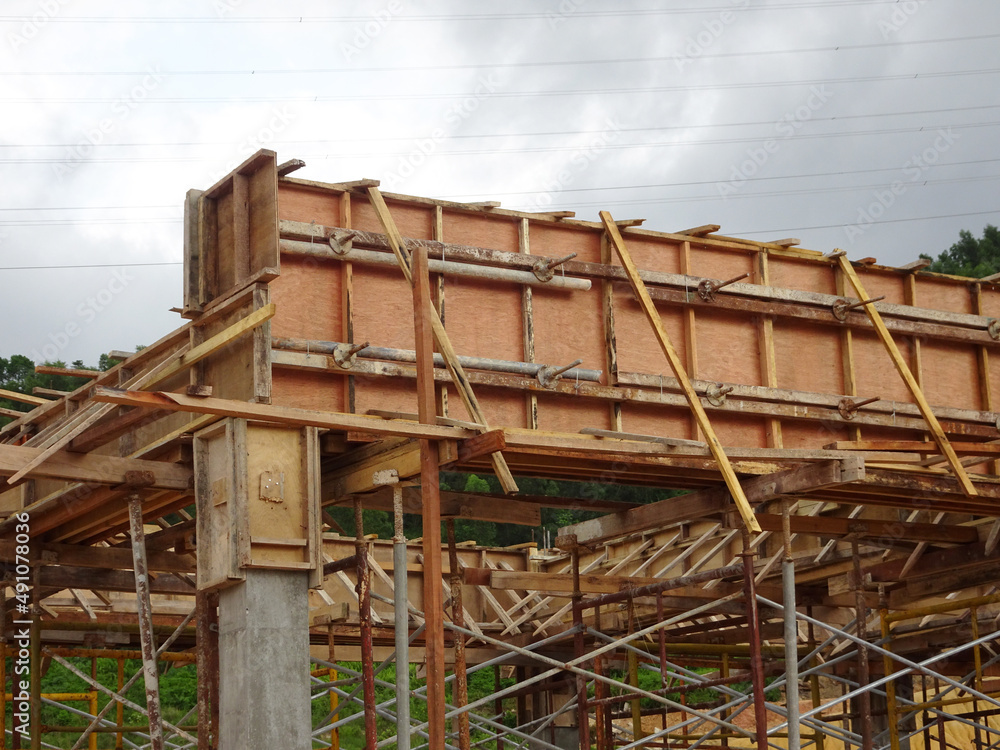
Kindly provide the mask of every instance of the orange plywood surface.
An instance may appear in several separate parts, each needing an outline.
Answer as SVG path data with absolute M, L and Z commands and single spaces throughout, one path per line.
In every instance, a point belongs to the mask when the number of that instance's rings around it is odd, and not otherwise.
M 700 303 L 690 309 L 657 301 L 659 317 L 685 369 L 698 380 L 763 386 L 761 316 Z M 446 328 L 458 355 L 520 362 L 526 358 L 521 284 L 445 275 L 443 286 Z M 601 278 L 595 277 L 588 292 L 532 286 L 535 363 L 560 366 L 582 358 L 584 368 L 605 371 L 607 354 Z M 272 335 L 304 339 L 343 340 L 344 264 L 285 256 L 281 277 L 270 284 L 278 312 L 272 324 Z M 824 323 L 779 316 L 772 321 L 777 388 L 838 397 L 848 394 L 843 328 L 831 321 Z M 519 253 L 522 217 L 390 197 L 388 207 L 402 236 Z M 413 350 L 412 291 L 397 268 L 353 263 L 354 342 L 370 341 L 374 346 Z M 712 245 L 710 240 L 692 238 L 689 242 L 625 230 L 625 241 L 637 265 L 646 270 L 719 280 L 758 270 L 760 248 Z M 920 375 L 931 404 L 971 410 L 986 408 L 978 379 L 977 346 L 921 337 Z M 617 363 L 619 372 L 673 376 L 649 323 L 625 282 L 613 283 Z M 852 329 L 854 374 L 858 397 L 878 396 L 885 402 L 913 403 L 913 399 L 872 329 Z M 539 429 L 574 433 L 585 427 L 611 429 L 610 401 L 535 389 Z M 531 219 L 526 237 L 533 257 L 561 257 L 575 252 L 579 261 L 601 263 L 601 229 L 569 223 Z M 343 376 L 277 368 L 273 386 L 275 403 L 336 410 L 346 408 Z M 771 287 L 836 295 L 838 271 L 832 262 L 792 251 L 774 251 L 767 259 Z M 814 448 L 851 437 L 859 425 L 863 437 L 912 438 L 915 433 L 838 420 L 810 420 L 781 416 L 783 447 Z M 280 218 L 334 226 L 345 223 L 341 191 L 285 184 L 280 195 Z M 688 407 L 621 401 L 622 430 L 697 439 Z M 413 379 L 355 375 L 355 410 L 416 411 Z M 768 414 L 748 414 L 711 408 L 708 415 L 723 445 L 766 448 Z M 526 427 L 527 390 L 478 384 L 472 386 L 491 426 Z M 945 278 L 917 275 L 915 300 L 919 306 L 959 313 L 975 312 L 969 286 Z M 858 272 L 870 296 L 886 295 L 888 303 L 903 304 L 912 278 L 894 269 L 858 267 Z M 384 231 L 363 190 L 350 195 L 351 227 L 380 233 Z M 987 284 L 981 291 L 984 314 L 1000 316 L 1000 291 Z M 895 334 L 896 343 L 915 372 L 918 361 L 913 335 Z M 1000 402 L 1000 353 L 990 351 L 990 386 Z M 455 390 L 449 386 L 449 416 L 469 419 Z M 698 366 L 687 361 L 693 343 Z M 435 214 L 441 215 L 440 231 L 435 231 Z M 687 339 L 693 322 L 693 342 Z
M 323 372 L 299 371 L 282 368 L 274 368 L 272 374 L 272 403 L 292 406 L 320 411 L 347 411 L 344 401 L 344 390 L 341 377 L 332 377 Z
M 553 225 L 536 223 L 531 225 L 529 234 L 532 255 L 552 257 L 564 257 L 574 252 L 578 253 L 576 260 L 599 263 L 601 258 L 600 249 L 600 234 L 568 225 L 557 224 Z
M 922 388 L 930 404 L 969 409 L 987 408 L 981 402 L 979 392 L 976 354 L 972 347 L 953 345 L 949 345 L 943 342 L 924 341 L 921 348 L 922 374 Z
M 937 279 L 917 276 L 915 280 L 916 284 L 916 291 L 915 304 L 924 307 L 960 313 L 974 313 L 972 294 L 963 294 L 956 289 L 954 284 Z M 988 296 L 993 303 L 994 313 L 1000 314 L 1000 294 L 983 292 L 984 304 Z
M 523 361 L 523 327 L 521 309 L 521 286 L 513 283 L 455 277 L 445 277 L 445 326 L 453 346 L 461 355 L 516 361 Z M 484 310 L 484 303 L 488 299 L 488 308 Z
M 673 375 L 647 318 L 637 303 L 633 299 L 630 291 L 619 291 L 615 290 L 615 321 L 619 371 L 643 373 Z M 683 324 L 683 310 L 662 304 L 657 307 L 665 330 L 681 360 L 687 368 L 686 339 Z
M 537 289 L 533 295 L 536 361 L 553 366 L 563 366 L 578 359 L 584 360 L 581 367 L 599 370 L 605 370 L 605 347 L 603 337 L 603 314 L 599 289 L 593 287 L 589 292 Z
M 290 184 L 282 183 L 278 195 L 278 210 L 281 219 L 308 223 L 315 221 L 318 225 L 343 226 L 341 219 L 341 199 L 339 195 L 328 192 Z
M 832 265 L 823 263 L 805 262 L 795 259 L 776 257 L 770 257 L 768 261 L 770 280 L 769 285 L 774 287 L 795 289 L 824 294 L 836 294 L 836 280 Z
M 774 324 L 774 348 L 778 387 L 793 390 L 834 394 L 846 394 L 842 360 L 841 332 L 834 327 L 810 325 L 806 323 L 779 318 Z
M 695 328 L 695 335 L 698 352 L 698 376 L 702 379 L 750 385 L 761 385 L 757 326 L 753 317 L 738 313 L 716 311 L 709 308 L 698 308 Z
M 300 338 L 324 341 L 344 341 L 344 334 L 341 307 L 341 292 L 343 265 L 337 261 L 323 261 L 311 258 L 285 256 L 282 260 L 281 276 L 270 283 L 271 299 L 276 305 L 276 314 L 272 322 L 272 336 Z M 310 290 L 307 295 L 302 290 Z
M 623 405 L 622 410 L 623 431 L 646 435 L 655 435 L 685 439 L 697 439 L 692 430 L 692 420 L 687 409 L 683 408 L 666 408 L 641 404 L 629 403 Z

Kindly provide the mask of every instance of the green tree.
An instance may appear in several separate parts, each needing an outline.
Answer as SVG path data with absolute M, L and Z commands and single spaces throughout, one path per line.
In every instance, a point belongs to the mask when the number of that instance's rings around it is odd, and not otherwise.
M 974 278 L 981 278 L 1000 272 L 1000 231 L 996 226 L 986 225 L 981 238 L 977 239 L 967 230 L 960 231 L 960 240 L 938 256 L 927 269 L 931 271 Z M 929 255 L 921 254 L 922 258 L 932 259 Z

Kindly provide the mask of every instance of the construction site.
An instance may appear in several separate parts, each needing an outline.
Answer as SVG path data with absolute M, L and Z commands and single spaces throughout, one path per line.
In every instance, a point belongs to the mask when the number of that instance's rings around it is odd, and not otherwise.
M 183 302 L 177 329 L 103 372 L 64 371 L 89 378 L 76 392 L 39 396 L 5 393 L 32 406 L 0 429 L 0 544 L 4 562 L 0 748 L 67 747 L 53 737 L 72 735 L 75 748 L 627 750 L 633 748 L 779 748 L 929 750 L 1000 748 L 1000 476 L 1000 293 L 991 277 L 979 280 L 928 273 L 925 260 L 898 268 L 781 238 L 766 243 L 726 236 L 718 225 L 647 228 L 641 219 L 600 212 L 600 221 L 382 192 L 376 180 L 324 184 L 294 176 L 303 163 L 262 149 L 214 186 L 190 191 L 185 198 Z M 455 541 L 455 519 L 538 526 L 544 507 L 600 512 L 534 544 L 499 548 Z M 529 477 L 663 490 L 663 498 L 647 504 L 526 494 L 518 486 Z M 197 701 L 180 721 L 163 717 L 159 678 L 186 665 L 197 670 Z M 502 493 L 441 490 L 440 471 L 495 476 Z M 73 672 L 87 687 L 79 693 L 45 694 L 42 675 L 56 663 Z M 391 540 L 364 533 L 364 510 L 391 513 L 397 531 Z M 77 717 L 71 726 L 47 726 L 41 712 L 53 704 Z M 349 534 L 330 516 L 333 505 L 351 509 L 358 524 Z M 403 514 L 421 516 L 423 537 L 405 539 Z M 96 679 L 105 660 L 117 665 L 117 687 Z M 494 685 L 487 697 L 469 696 L 473 679 Z M 144 704 L 125 697 L 137 683 L 146 686 Z

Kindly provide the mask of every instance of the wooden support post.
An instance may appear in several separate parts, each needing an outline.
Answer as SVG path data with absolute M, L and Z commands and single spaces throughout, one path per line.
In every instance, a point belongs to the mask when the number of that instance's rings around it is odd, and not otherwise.
M 350 344 L 354 344 L 354 306 L 353 263 L 346 259 L 341 265 L 342 280 L 341 287 L 341 301 L 342 341 Z M 347 229 L 351 229 L 352 221 L 351 191 L 345 191 L 340 198 L 340 226 Z M 355 413 L 355 378 L 354 374 L 348 374 L 343 380 L 345 410 L 351 413 Z
M 688 377 L 693 380 L 699 378 L 696 325 L 696 313 L 693 306 L 687 305 L 682 310 L 685 357 Z M 685 275 L 693 275 L 690 258 L 690 241 L 685 241 L 681 244 L 680 253 L 680 272 Z M 690 417 L 690 437 L 694 440 L 701 440 L 701 434 L 697 417 L 692 413 Z
M 444 747 L 446 730 L 445 719 L 445 664 L 441 546 L 441 529 L 438 445 L 436 441 L 420 440 L 420 449 L 423 538 L 423 596 L 425 616 L 425 628 L 429 747 Z M 435 398 L 433 374 L 433 320 L 438 320 L 431 304 L 426 248 L 417 248 L 414 253 L 413 296 L 417 369 L 418 420 L 425 425 L 435 422 Z
M 145 538 L 143 524 L 141 495 L 134 493 L 128 497 L 129 516 L 136 587 L 137 605 L 148 718 L 152 750 L 163 750 L 163 728 L 160 701 L 155 639 L 153 628 L 149 584 L 149 575 L 146 557 Z
M 989 347 L 980 344 L 977 348 L 977 379 L 980 397 L 980 408 L 985 411 L 994 411 L 994 402 L 990 374 L 990 362 Z M 974 313 L 978 315 L 985 315 L 982 296 L 982 287 L 979 283 L 970 285 Z M 1000 460 L 994 460 L 991 464 L 992 472 L 1000 475 Z
M 893 363 L 895 368 L 907 386 L 930 429 L 931 435 L 950 465 L 961 488 L 967 496 L 975 498 L 978 494 L 925 397 L 874 305 L 870 304 L 864 306 L 866 312 Z M 869 299 L 868 294 L 847 257 L 845 255 L 838 258 L 840 266 L 859 299 Z
M 33 578 L 31 596 L 31 622 L 29 628 L 30 674 L 30 684 L 29 688 L 30 698 L 29 716 L 30 724 L 30 744 L 31 750 L 41 750 L 42 740 L 41 708 L 42 704 L 41 697 L 42 660 L 41 655 L 41 586 L 40 576 L 41 566 L 37 565 L 32 571 Z M 20 746 L 21 735 L 15 731 L 15 738 L 16 746 Z M 32 555 L 33 560 L 40 560 L 38 553 Z
M 867 607 L 863 593 L 863 583 L 857 539 L 852 539 L 852 556 L 854 576 L 856 611 L 856 623 L 857 637 L 863 641 L 867 640 Z M 862 750 L 873 750 L 873 730 L 871 706 L 871 694 L 867 691 L 863 691 L 857 699 Z M 858 643 L 858 684 L 863 687 L 869 684 L 869 658 L 867 646 L 862 643 Z
M 911 336 L 910 341 L 912 354 L 910 366 L 916 381 L 922 389 L 925 385 L 923 378 L 922 361 L 922 346 L 920 336 Z M 911 273 L 904 277 L 904 304 L 917 307 L 916 275 Z
M 711 425 L 706 413 L 668 336 L 653 302 L 628 251 L 623 239 L 610 213 L 602 211 L 600 215 L 606 231 L 625 269 L 633 289 L 659 341 L 662 350 L 695 416 L 736 504 L 747 528 L 756 533 L 760 532 L 753 510 L 746 498 L 728 458 Z
M 602 306 L 604 321 L 605 347 L 605 369 L 608 386 L 616 386 L 618 381 L 617 342 L 615 327 L 614 294 L 613 282 L 609 279 L 602 279 Z M 623 431 L 621 401 L 611 401 L 609 405 L 610 430 Z M 613 252 L 608 238 L 605 233 L 601 238 L 601 263 L 605 265 L 611 265 L 613 258 Z
M 430 311 L 422 314 L 429 319 L 431 331 L 465 407 L 480 432 L 488 432 L 490 428 L 487 420 L 472 389 L 470 381 L 462 366 L 438 315 Z M 411 265 L 412 259 L 378 188 L 370 186 L 369 193 L 372 204 L 385 230 L 389 243 L 408 282 L 413 286 L 414 282 Z M 505 492 L 512 493 L 519 489 L 502 454 L 498 451 L 490 455 L 494 470 Z M 427 297 L 429 306 L 430 298 L 428 290 Z M 426 260 L 426 247 L 423 251 Z M 433 392 L 433 381 L 430 388 Z
M 534 363 L 535 359 L 534 325 L 533 304 L 533 293 L 531 285 L 525 284 L 521 286 L 522 292 L 521 301 L 523 348 L 524 362 Z M 525 426 L 529 429 L 538 429 L 538 403 L 537 396 L 534 392 L 530 392 L 525 395 L 526 411 L 526 419 Z M 529 221 L 526 217 L 520 220 L 518 236 L 520 253 L 530 254 Z
M 577 661 L 584 656 L 585 651 L 584 630 L 582 601 L 583 597 L 580 586 L 580 572 L 579 547 L 574 546 L 571 552 L 572 558 L 573 580 L 572 609 L 573 623 L 576 630 L 574 634 L 574 654 Z M 583 674 L 577 673 L 575 678 L 577 697 L 577 722 L 581 748 L 590 748 L 588 699 L 587 690 L 587 681 Z
M 758 328 L 758 343 L 760 359 L 761 381 L 765 387 L 778 388 L 777 367 L 776 362 L 773 325 L 774 321 L 773 316 L 764 314 L 759 317 Z M 781 421 L 776 417 L 771 417 L 766 420 L 766 436 L 768 447 L 777 448 L 783 448 Z M 762 249 L 757 255 L 756 282 L 765 286 L 770 286 L 769 257 L 766 249 Z
M 445 278 L 443 273 L 431 274 L 430 280 L 431 294 L 434 306 L 442 324 L 446 324 L 445 309 Z M 436 412 L 438 416 L 448 417 L 448 392 L 446 383 L 441 383 L 436 386 Z M 441 205 L 435 205 L 434 210 L 433 237 L 435 241 L 443 242 L 445 238 L 444 230 L 443 209 Z
M 354 499 L 355 532 L 356 536 L 355 549 L 357 582 L 356 587 L 359 611 L 360 650 L 361 656 L 363 692 L 365 704 L 364 715 L 365 736 L 367 749 L 375 748 L 377 743 L 377 724 L 373 648 L 371 609 L 371 585 L 368 561 L 367 544 L 364 534 L 362 503 L 359 499 Z
M 458 558 L 455 536 L 454 521 L 450 518 L 446 523 L 450 570 L 450 593 L 452 608 L 452 622 L 458 627 L 465 628 L 462 591 L 462 576 Z M 453 693 L 454 705 L 458 708 L 464 708 L 468 703 L 465 645 L 465 635 L 457 632 L 454 636 L 454 663 L 455 685 Z M 469 716 L 467 712 L 458 715 L 458 740 L 459 750 L 470 750 L 470 727 Z
M 202 590 L 196 594 L 196 639 L 198 684 L 197 688 L 198 716 L 198 745 L 203 748 L 214 748 L 218 743 L 213 731 L 212 721 L 213 709 L 218 700 L 212 689 L 218 677 L 213 672 L 213 652 L 217 651 L 217 633 L 212 631 L 212 624 L 217 622 L 217 593 Z
M 846 396 L 858 396 L 854 353 L 852 328 L 844 325 L 841 329 L 841 354 L 843 377 L 843 391 Z M 848 295 L 846 276 L 840 268 L 836 266 L 835 271 L 837 294 L 842 297 Z M 861 429 L 856 425 L 852 424 L 847 428 L 851 440 L 861 440 Z

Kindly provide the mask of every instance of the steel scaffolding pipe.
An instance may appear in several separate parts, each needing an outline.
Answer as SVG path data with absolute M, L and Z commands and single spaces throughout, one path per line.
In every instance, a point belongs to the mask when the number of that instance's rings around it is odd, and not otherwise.
M 524 271 L 515 269 L 428 258 L 428 269 L 431 273 L 509 282 L 534 286 L 571 290 L 588 291 L 591 287 L 591 280 L 554 274 L 548 280 L 544 280 L 531 271 Z M 295 240 L 280 240 L 281 253 L 314 257 L 326 260 L 356 262 L 367 264 L 398 267 L 398 260 L 390 253 L 354 248 L 343 254 L 337 254 L 325 245 Z
M 539 372 L 546 368 L 545 364 L 523 362 L 459 355 L 457 359 L 463 368 L 467 369 L 506 373 L 537 378 Z M 350 345 L 339 342 L 280 337 L 272 337 L 271 344 L 274 349 L 312 354 L 334 355 L 342 348 Z M 411 364 L 416 362 L 416 354 L 414 350 L 372 346 L 367 346 L 360 350 L 356 356 L 365 359 L 406 363 Z M 603 371 L 584 368 L 573 367 L 561 374 L 564 379 L 600 382 Z M 445 362 L 442 354 L 433 353 L 434 368 L 445 369 Z

